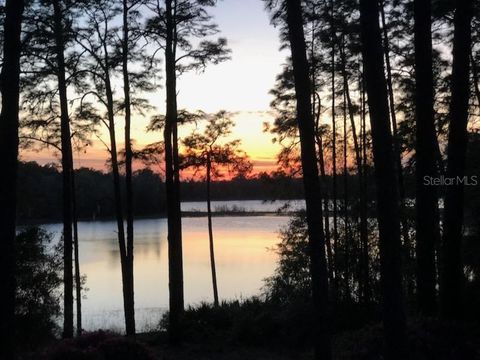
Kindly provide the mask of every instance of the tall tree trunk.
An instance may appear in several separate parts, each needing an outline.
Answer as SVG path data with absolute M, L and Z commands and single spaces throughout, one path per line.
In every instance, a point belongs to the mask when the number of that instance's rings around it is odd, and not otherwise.
M 111 83 L 109 66 L 110 60 L 106 43 L 104 41 L 103 45 L 104 49 L 105 79 L 105 91 L 107 102 L 107 108 L 108 126 L 110 141 L 110 152 L 114 191 L 115 213 L 117 228 L 122 276 L 122 285 L 124 308 L 124 312 L 126 328 L 129 321 L 129 315 L 133 306 L 130 301 L 129 294 L 130 294 L 127 265 L 127 253 L 125 239 L 125 230 L 124 226 L 122 197 L 121 186 L 121 179 L 119 169 L 117 144 L 115 126 L 115 118 L 113 92 Z
M 59 0 L 53 0 L 52 2 L 54 13 L 54 29 L 58 87 L 60 104 L 61 116 L 62 182 L 63 188 L 63 231 L 64 253 L 64 317 L 63 338 L 69 338 L 73 337 L 74 325 L 73 302 L 73 250 L 72 227 L 73 221 L 72 206 L 73 198 L 72 194 L 73 160 L 71 141 L 70 122 L 68 111 L 68 105 L 66 75 L 64 52 L 65 46 L 64 39 L 63 10 Z
M 371 299 L 370 272 L 369 270 L 370 264 L 368 234 L 368 208 L 367 203 L 368 197 L 368 190 L 367 183 L 368 179 L 367 168 L 367 142 L 366 119 L 366 100 L 364 75 L 362 69 L 361 81 L 360 79 L 361 97 L 361 135 L 362 147 L 361 166 L 362 170 L 361 173 L 363 179 L 360 190 L 363 195 L 363 203 L 360 208 L 361 216 L 364 220 L 364 222 L 361 226 L 361 244 L 362 252 L 361 256 L 362 290 L 363 302 L 368 303 Z
M 436 136 L 434 116 L 433 62 L 432 57 L 431 20 L 431 0 L 414 0 L 415 70 L 416 88 L 415 97 L 416 121 L 416 235 L 417 281 L 417 299 L 419 311 L 424 315 L 431 316 L 436 313 L 436 282 L 435 245 L 439 240 L 438 198 L 436 188 L 424 183 L 426 177 L 433 177 L 437 176 L 435 148 Z
M 337 204 L 337 172 L 336 161 L 337 163 L 336 154 L 336 121 L 335 106 L 336 108 L 335 99 L 336 96 L 335 91 L 335 53 L 336 49 L 335 44 L 336 34 L 335 30 L 334 17 L 335 4 L 334 0 L 330 0 L 331 22 L 331 59 L 331 107 L 332 129 L 332 185 L 333 219 L 333 248 L 334 255 L 333 262 L 334 264 L 335 278 L 333 286 L 334 290 L 334 295 L 335 301 L 338 294 L 338 251 L 338 227 Z
M 468 138 L 467 126 L 468 122 L 468 109 L 470 88 L 469 75 L 469 58 L 471 43 L 472 0 L 457 0 L 455 4 L 453 52 L 450 115 L 448 146 L 447 178 L 463 179 L 465 175 L 465 161 Z M 464 206 L 464 187 L 462 182 L 446 187 L 444 214 L 444 228 L 441 252 L 442 266 L 441 270 L 440 305 L 441 315 L 444 319 L 453 320 L 460 319 L 462 315 L 462 307 L 464 283 L 464 278 L 461 254 L 462 233 Z
M 208 151 L 207 158 L 206 178 L 207 194 L 207 210 L 208 222 L 209 244 L 210 259 L 211 265 L 212 280 L 214 299 L 214 306 L 217 307 L 219 306 L 219 302 L 217 282 L 216 270 L 214 249 L 213 230 L 212 220 L 211 203 L 211 193 L 210 189 L 211 185 L 211 157 Z
M 390 129 L 387 86 L 384 73 L 383 52 L 378 18 L 379 12 L 378 2 L 374 0 L 360 0 L 360 15 L 362 50 L 368 101 L 370 112 L 377 197 L 377 214 L 379 229 L 379 241 L 381 272 L 381 279 L 383 298 L 383 318 L 388 359 L 399 359 L 406 358 L 406 331 L 401 270 L 401 251 L 398 177 L 396 173 L 392 134 Z
M 360 249 L 364 246 L 368 247 L 368 230 L 366 205 L 366 194 L 364 190 L 363 177 L 363 169 L 361 151 L 356 131 L 356 127 L 354 115 L 354 107 L 351 98 L 348 77 L 346 69 L 346 60 L 345 49 L 342 49 L 341 53 L 342 61 L 342 73 L 345 92 L 345 96 L 350 120 L 350 124 L 352 131 L 352 137 L 354 141 L 355 160 L 356 162 L 358 183 L 359 187 L 359 212 L 360 224 L 359 228 L 360 232 Z M 362 299 L 365 303 L 368 296 L 366 296 L 368 286 L 368 276 L 366 277 L 360 276 L 360 290 Z
M 324 189 L 323 193 L 324 219 L 325 238 L 326 246 L 329 280 L 330 288 L 333 284 L 334 280 L 334 270 L 332 246 L 330 230 L 329 204 L 327 175 L 326 174 L 325 167 L 323 139 L 320 132 L 320 124 L 321 102 L 320 95 L 315 92 L 313 100 L 317 99 L 318 103 L 318 109 L 315 113 L 315 136 L 318 149 L 321 181 Z M 315 105 L 314 110 L 315 112 Z
M 384 1 L 380 0 L 380 9 L 382 25 L 384 53 L 387 79 L 388 101 L 393 132 L 393 143 L 395 162 L 397 170 L 400 201 L 400 210 L 401 232 L 403 240 L 404 251 L 403 251 L 406 262 L 405 267 L 407 271 L 405 272 L 404 276 L 407 287 L 407 293 L 411 296 L 413 293 L 413 280 L 412 275 L 409 270 L 412 262 L 411 255 L 411 247 L 405 202 L 406 198 L 405 189 L 400 143 L 398 133 L 398 126 L 395 109 L 395 103 L 390 56 L 390 42 L 388 37 L 388 33 L 384 8 Z
M 7 360 L 13 360 L 15 356 L 15 280 L 15 242 L 16 220 L 16 202 L 18 154 L 19 97 L 20 87 L 19 83 L 20 73 L 21 29 L 24 7 L 24 0 L 6 0 L 5 5 L 3 55 L 3 64 L 0 76 L 0 89 L 2 105 L 0 116 L 0 152 L 2 156 L 2 176 L 0 176 L 0 231 L 0 281 L 2 288 L 0 295 L 0 358 Z
M 76 192 L 75 177 L 75 173 L 73 170 L 72 175 L 72 207 L 73 229 L 74 259 L 75 277 L 76 307 L 76 333 L 77 337 L 81 336 L 82 332 L 82 295 L 81 291 L 82 289 L 80 268 L 79 251 L 79 243 L 78 224 L 77 209 Z M 72 162 L 73 164 L 73 157 Z
M 286 0 L 287 22 L 289 38 L 291 48 L 297 106 L 297 118 L 300 136 L 301 148 L 301 157 L 306 203 L 306 209 L 310 254 L 310 269 L 312 281 L 312 292 L 314 308 L 314 327 L 315 359 L 331 359 L 331 344 L 329 322 L 328 277 L 325 255 L 325 243 L 323 227 L 321 187 L 319 181 L 314 134 L 314 121 L 311 110 L 310 83 L 303 25 L 302 12 L 300 2 L 296 0 Z
M 323 185 L 324 190 L 322 194 L 323 198 L 323 207 L 325 238 L 327 256 L 328 272 L 328 276 L 330 287 L 332 286 L 335 280 L 334 275 L 334 265 L 332 247 L 332 242 L 330 230 L 329 201 L 329 196 L 327 191 L 328 187 L 327 177 L 325 169 L 325 165 L 323 153 L 323 140 L 321 136 L 318 137 L 320 163 L 320 171 L 321 181 Z
M 180 324 L 184 309 L 183 272 L 181 221 L 179 190 L 178 167 L 174 165 L 178 162 L 177 117 L 175 48 L 176 44 L 175 39 L 175 28 L 174 9 L 172 9 L 173 0 L 166 0 L 166 37 L 165 58 L 166 80 L 166 118 L 164 131 L 166 176 L 165 174 L 168 226 L 169 283 L 169 288 L 170 292 L 169 303 L 170 312 L 169 317 L 169 337 L 171 343 L 177 343 L 181 341 L 181 326 Z
M 181 269 L 180 271 L 182 275 L 182 310 L 183 308 L 183 273 L 182 240 L 182 231 L 181 208 L 181 196 L 180 173 L 179 143 L 178 134 L 178 109 L 176 93 L 176 77 L 175 79 L 175 120 L 172 125 L 172 139 L 173 145 L 172 149 L 173 153 L 174 183 L 174 188 L 176 200 L 175 203 L 176 231 L 178 232 L 178 238 L 180 239 L 177 244 L 177 251 L 178 257 L 177 261 L 180 265 Z M 173 58 L 177 60 L 177 47 L 178 41 L 177 26 L 175 25 L 173 29 Z M 174 0 L 173 17 L 175 23 L 176 21 L 176 17 L 178 1 Z
M 357 170 L 361 175 L 361 160 L 360 147 L 356 130 L 354 108 L 351 97 L 350 92 L 347 72 L 346 69 L 346 64 L 345 53 L 346 52 L 342 51 L 342 73 L 344 85 L 345 93 L 346 104 L 348 111 L 350 121 L 350 125 L 352 130 L 352 137 L 354 141 L 355 160 L 356 162 Z
M 401 164 L 401 154 L 398 136 L 398 124 L 395 109 L 395 100 L 393 86 L 392 73 L 390 57 L 390 42 L 388 36 L 388 31 L 386 21 L 384 6 L 384 0 L 381 0 L 380 9 L 382 25 L 383 45 L 385 59 L 386 75 L 388 95 L 388 100 L 391 123 L 392 123 L 393 137 L 395 157 L 399 180 L 399 188 L 400 200 L 403 201 L 405 195 L 403 173 L 403 168 Z
M 126 334 L 130 336 L 134 336 L 136 331 L 135 326 L 134 291 L 134 221 L 133 198 L 132 171 L 132 159 L 131 128 L 131 110 L 130 81 L 128 68 L 129 52 L 129 6 L 127 0 L 123 0 L 123 26 L 122 59 L 123 84 L 124 92 L 125 130 L 124 134 L 125 138 L 125 157 L 126 207 L 126 223 L 127 233 L 126 256 L 125 262 L 126 264 L 126 278 L 128 293 L 128 307 L 126 307 L 125 319 L 126 323 Z
M 345 291 L 345 295 L 344 297 L 347 302 L 351 300 L 350 281 L 350 269 L 351 243 L 350 230 L 348 200 L 349 195 L 348 188 L 348 164 L 347 160 L 348 152 L 348 139 L 347 116 L 347 111 L 346 90 L 344 86 L 343 91 L 343 190 L 344 194 L 343 204 L 344 226 L 344 253 L 345 271 L 344 275 Z M 343 39 L 342 41 L 342 47 L 344 46 Z
M 317 69 L 315 57 L 315 42 L 317 35 L 315 31 L 315 24 L 312 23 L 311 34 L 311 44 L 310 48 L 311 66 L 311 77 L 312 115 L 315 121 L 315 139 L 318 150 L 318 154 L 320 170 L 321 182 L 323 189 L 322 193 L 324 210 L 324 218 L 325 240 L 326 245 L 329 282 L 330 286 L 332 285 L 334 280 L 333 257 L 330 231 L 329 216 L 329 202 L 327 178 L 325 168 L 323 140 L 320 127 L 321 109 L 321 98 L 317 91 L 316 77 L 317 75 Z M 316 8 L 314 7 L 313 11 L 315 17 L 315 12 Z

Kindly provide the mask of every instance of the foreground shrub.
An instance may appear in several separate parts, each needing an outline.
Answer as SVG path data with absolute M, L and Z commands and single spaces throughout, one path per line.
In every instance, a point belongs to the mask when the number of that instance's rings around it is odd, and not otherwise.
M 471 360 L 480 359 L 480 328 L 474 324 L 448 324 L 434 319 L 417 319 L 409 322 L 408 331 L 409 358 L 417 360 L 448 360 L 467 359 Z M 336 358 L 343 360 L 379 360 L 384 359 L 384 339 L 382 326 L 377 324 L 363 328 L 359 330 L 340 334 L 335 339 Z
M 79 338 L 60 341 L 59 343 L 43 352 L 43 354 L 36 354 L 30 359 L 49 360 L 152 360 L 156 359 L 151 351 L 142 344 L 130 339 L 112 333 L 101 331 L 86 333 Z
M 53 235 L 38 227 L 28 227 L 18 233 L 16 239 L 16 278 L 17 284 L 15 305 L 16 327 L 16 339 L 19 349 L 29 351 L 54 339 L 59 332 L 55 319 L 61 315 L 60 304 L 61 296 L 60 287 L 62 283 L 62 272 L 63 268 L 62 249 L 58 246 L 53 246 Z

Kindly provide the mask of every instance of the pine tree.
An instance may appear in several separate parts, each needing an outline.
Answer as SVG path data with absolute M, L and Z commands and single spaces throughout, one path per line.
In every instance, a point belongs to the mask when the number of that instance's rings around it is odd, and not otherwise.
M 21 32 L 24 8 L 24 0 L 7 0 L 5 4 L 3 55 L 3 62 L 0 77 L 0 90 L 2 101 L 2 106 L 0 116 L 0 148 L 3 158 L 3 174 L 0 178 L 0 229 L 0 279 L 2 286 L 0 298 L 1 319 L 0 326 L 0 358 L 7 360 L 15 360 L 15 343 L 14 339 L 15 329 L 15 248 L 16 222 L 16 195 L 18 143 L 20 76 Z

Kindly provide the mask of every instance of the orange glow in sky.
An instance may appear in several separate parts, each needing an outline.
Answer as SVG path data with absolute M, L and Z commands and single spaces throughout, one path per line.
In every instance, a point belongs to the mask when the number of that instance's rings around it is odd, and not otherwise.
M 272 99 L 268 92 L 274 85 L 275 77 L 281 70 L 286 54 L 279 51 L 280 44 L 277 30 L 270 25 L 268 15 L 263 8 L 263 2 L 256 0 L 226 0 L 219 3 L 211 12 L 221 31 L 219 35 L 227 38 L 232 52 L 232 59 L 224 63 L 210 66 L 202 73 L 193 72 L 182 75 L 178 81 L 178 108 L 192 111 L 201 110 L 211 113 L 221 110 L 226 110 L 234 114 L 233 118 L 236 125 L 229 139 L 242 139 L 242 149 L 248 154 L 254 165 L 254 173 L 273 170 L 276 166 L 275 157 L 279 150 L 279 146 L 272 143 L 270 134 L 263 133 L 263 122 L 272 120 L 269 104 Z M 140 148 L 150 143 L 160 141 L 163 135 L 159 133 L 147 133 L 146 129 L 150 116 L 154 114 L 164 113 L 165 92 L 163 88 L 156 92 L 144 95 L 156 109 L 145 117 L 135 115 L 132 127 L 132 136 L 136 148 Z M 94 137 L 91 146 L 81 153 L 75 153 L 75 167 L 89 167 L 105 171 L 108 154 L 103 143 Z M 35 160 L 42 164 L 59 161 L 57 156 L 50 149 L 39 152 L 25 151 L 21 152 L 21 159 L 25 161 Z M 123 147 L 123 119 L 118 115 L 117 122 L 117 140 L 119 149 Z M 106 129 L 101 129 L 101 137 L 104 142 L 109 143 Z M 191 129 L 180 129 L 180 137 L 188 135 Z M 121 96 L 122 90 L 120 81 L 114 90 Z
M 280 148 L 278 144 L 273 144 L 271 135 L 263 132 L 263 122 L 268 121 L 272 119 L 272 115 L 267 112 L 255 111 L 249 111 L 236 113 L 232 116 L 236 124 L 230 136 L 224 140 L 242 139 L 241 147 L 248 155 L 254 166 L 253 174 L 265 171 L 270 171 L 276 169 L 276 155 Z M 93 168 L 99 170 L 106 170 L 106 162 L 109 157 L 108 151 L 100 140 L 94 138 L 91 145 L 81 151 L 74 154 L 75 168 L 84 167 Z M 162 140 L 163 134 L 159 132 L 153 133 L 147 133 L 145 129 L 149 120 L 140 118 L 136 120 L 135 124 L 133 128 L 132 135 L 135 140 L 134 145 L 135 149 L 140 149 L 148 144 Z M 26 161 L 36 161 L 41 164 L 54 163 L 59 163 L 59 153 L 46 149 L 39 152 L 25 150 L 21 152 L 21 160 Z M 194 130 L 194 126 L 187 126 L 179 130 L 180 139 Z M 117 139 L 123 139 L 123 130 L 120 125 L 117 130 Z M 106 130 L 102 129 L 101 138 L 108 143 L 108 139 Z M 119 148 L 123 148 L 123 141 L 119 141 Z M 137 164 L 137 168 L 142 167 L 142 164 Z

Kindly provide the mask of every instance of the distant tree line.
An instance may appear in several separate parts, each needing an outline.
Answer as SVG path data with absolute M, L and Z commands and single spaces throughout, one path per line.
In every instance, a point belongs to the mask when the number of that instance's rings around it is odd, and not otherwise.
M 18 216 L 20 223 L 33 221 L 38 222 L 44 222 L 61 221 L 61 172 L 55 164 L 40 165 L 35 162 L 19 162 L 18 195 Z M 213 201 L 244 200 L 260 200 L 265 201 L 302 199 L 304 195 L 301 179 L 282 172 L 272 172 L 246 177 L 241 176 L 230 179 L 217 179 L 212 182 L 211 197 Z M 78 218 L 82 220 L 98 220 L 112 219 L 114 215 L 114 199 L 111 187 L 111 174 L 87 168 L 80 168 L 75 170 L 76 183 L 76 190 L 78 194 L 77 207 Z M 165 185 L 161 175 L 147 168 L 134 171 L 133 178 L 135 193 L 134 197 L 135 211 L 136 216 L 152 216 L 165 215 Z M 201 179 L 181 181 L 182 201 L 206 201 L 206 183 Z M 414 195 L 414 178 L 412 174 L 407 173 L 405 179 L 407 199 Z M 355 174 L 348 174 L 350 193 L 358 193 L 358 187 L 355 181 Z M 326 186 L 331 186 L 333 181 L 332 176 L 326 175 Z M 370 186 L 368 196 L 374 196 L 373 190 Z M 342 197 L 344 189 L 340 188 L 337 193 Z M 369 204 L 369 214 L 372 215 L 373 210 Z M 472 138 L 472 142 L 476 143 L 476 138 Z
M 54 165 L 41 166 L 34 162 L 19 162 L 18 195 L 18 218 L 20 223 L 31 222 L 44 222 L 61 221 L 62 217 L 61 204 L 61 171 Z M 303 195 L 301 180 L 285 176 L 273 176 L 266 174 L 262 174 L 257 177 L 249 178 L 239 177 L 229 180 L 213 180 L 211 186 L 211 200 L 259 200 L 300 199 Z M 111 187 L 112 174 L 86 168 L 75 169 L 77 201 L 76 208 L 78 220 L 100 220 L 113 219 L 115 215 L 113 191 Z M 147 168 L 133 172 L 134 203 L 136 216 L 165 216 L 166 212 L 165 193 L 165 183 L 160 175 Z M 206 183 L 201 180 L 182 181 L 182 201 L 206 201 Z

